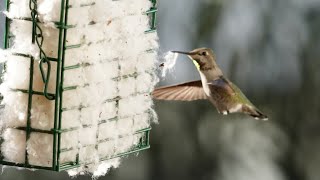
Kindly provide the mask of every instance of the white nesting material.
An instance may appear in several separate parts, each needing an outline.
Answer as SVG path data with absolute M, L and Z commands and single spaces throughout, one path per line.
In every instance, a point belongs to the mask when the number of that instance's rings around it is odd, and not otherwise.
M 136 69 L 137 67 L 137 72 L 144 73 L 147 71 L 154 71 L 155 67 L 155 61 L 153 61 L 153 59 L 157 59 L 157 54 L 155 53 L 144 53 L 140 54 L 137 58 L 137 62 Z M 153 80 L 156 82 L 157 82 L 157 80 Z
M 89 146 L 81 147 L 80 151 L 79 152 L 80 162 L 84 162 L 89 163 L 94 162 L 98 162 L 98 159 L 97 158 L 99 157 L 96 150 L 95 146 L 93 145 L 94 146 Z
M 108 158 L 112 157 L 115 153 L 115 147 L 116 143 L 115 140 L 109 140 L 105 142 L 99 144 L 98 149 L 99 156 L 103 158 Z
M 103 67 L 99 64 L 95 64 L 93 65 L 84 67 L 83 70 L 83 76 L 84 76 L 83 80 L 85 84 L 93 84 L 102 82 L 106 80 L 104 75 L 104 71 Z
M 81 89 L 79 88 L 77 89 L 76 89 L 65 91 L 63 93 L 63 106 L 61 107 L 68 109 L 76 108 L 80 106 L 81 104 L 81 97 L 79 96 L 78 89 Z
M 95 125 L 93 124 L 97 122 L 97 120 L 100 120 L 102 111 L 102 109 L 100 105 L 90 107 L 81 109 L 81 114 L 80 118 L 82 125 Z
M 11 55 L 10 51 L 2 49 L 0 49 L 0 62 L 2 63 L 6 62 Z
M 108 34 L 108 30 L 110 33 L 111 29 L 109 29 L 115 27 L 114 24 L 115 23 L 107 22 L 101 23 L 91 22 L 94 24 L 91 24 L 82 28 L 80 27 L 81 31 L 82 29 L 82 34 L 81 34 L 84 38 L 85 39 L 85 43 L 96 43 L 103 40 L 107 40 L 108 36 L 110 36 L 110 34 Z M 77 27 L 76 29 L 78 29 Z M 114 28 L 113 30 L 115 30 Z M 116 23 L 115 24 L 116 26 Z
M 28 21 L 20 20 L 12 20 L 11 24 L 10 25 L 10 31 L 14 36 L 14 40 L 18 42 L 16 45 L 18 45 L 22 42 L 24 42 L 20 40 L 25 40 L 24 44 L 25 43 L 29 43 L 31 46 L 32 32 L 32 22 Z
M 126 98 L 120 100 L 119 103 L 119 116 L 122 117 L 133 116 L 137 114 L 140 114 L 150 109 L 152 105 L 152 99 L 146 94 L 142 95 L 139 95 Z
M 10 0 L 10 7 L 9 12 L 5 12 L 6 16 L 10 18 L 28 17 L 31 17 L 31 14 L 29 8 L 29 0 Z
M 99 126 L 99 130 L 98 139 L 100 140 L 109 139 L 113 139 L 117 137 L 118 136 L 118 132 L 117 131 L 113 131 L 117 128 L 117 122 L 115 121 L 108 121 L 108 122 L 100 124 Z
M 79 139 L 78 138 L 78 131 L 77 131 L 73 130 L 75 131 L 70 131 L 61 133 L 62 139 L 65 141 L 61 141 L 61 149 L 67 149 L 75 147 L 77 147 Z
M 100 22 L 107 20 L 118 18 L 131 15 L 141 14 L 145 12 L 149 9 L 151 5 L 150 1 L 138 1 L 134 0 L 116 1 L 110 1 L 99 0 L 95 1 L 95 8 L 92 8 L 91 15 L 92 19 L 94 19 Z
M 83 35 L 82 29 L 77 27 L 78 28 L 72 28 L 68 29 L 68 34 L 73 34 L 73 36 L 67 36 L 66 43 L 67 46 L 70 45 L 83 44 L 84 43 L 84 39 L 85 39 Z M 79 49 L 71 49 L 67 51 L 77 50 Z M 79 62 L 78 58 L 76 61 L 77 62 Z M 68 62 L 66 62 L 66 65 L 68 65 Z M 73 55 L 72 51 L 71 54 L 72 55 Z M 68 58 L 67 58 L 68 60 L 70 59 Z M 79 57 L 81 57 L 80 55 Z
M 79 94 L 78 94 L 81 98 L 80 103 L 81 101 L 81 105 L 87 107 L 96 105 L 101 104 L 102 104 L 103 100 L 100 96 L 99 98 L 99 96 L 96 85 L 89 85 L 91 86 L 87 86 L 80 88 L 77 89 Z
M 120 97 L 125 98 L 123 97 L 127 97 L 136 93 L 136 89 L 135 82 L 136 81 L 134 77 L 127 77 L 129 78 L 125 78 L 120 81 L 119 82 L 119 93 Z
M 87 54 L 85 56 L 83 60 L 85 62 L 93 62 L 91 61 L 97 62 L 105 60 L 112 60 L 119 57 L 119 52 L 120 54 L 119 48 L 111 48 L 113 47 L 117 47 L 116 45 L 118 44 L 116 39 L 112 39 L 111 41 L 101 41 L 101 42 L 88 45 L 86 50 L 85 50 Z M 108 47 L 110 48 L 105 48 Z
M 69 49 L 65 51 L 65 67 L 71 66 L 79 64 L 83 61 L 86 56 L 86 50 L 84 50 L 88 47 L 84 46 L 81 46 L 83 47 L 73 49 Z
M 124 3 L 120 1 L 119 2 L 113 1 L 96 0 L 95 3 L 94 7 L 90 9 L 89 14 L 90 12 L 90 18 L 94 19 L 97 22 L 105 22 L 113 19 L 116 18 L 124 16 L 126 13 L 125 9 L 119 8 L 120 4 Z
M 133 130 L 136 131 L 147 128 L 150 126 L 150 113 L 142 113 L 144 114 L 136 115 L 134 118 L 134 126 Z
M 101 105 L 101 109 L 100 118 L 102 120 L 106 120 L 116 117 L 117 113 L 117 106 L 115 101 L 111 102 L 108 102 Z
M 51 134 L 35 133 L 31 133 L 30 137 L 27 143 L 28 160 L 31 165 L 46 166 L 48 167 L 52 165 L 52 151 L 53 141 L 53 137 Z
M 138 64 L 137 63 L 137 59 L 135 58 L 127 58 L 129 59 L 122 60 L 119 62 L 120 68 L 120 75 L 129 75 L 134 73 L 138 70 L 136 70 L 136 66 L 140 65 Z
M 90 23 L 89 11 L 91 8 L 91 6 L 85 6 L 83 7 L 74 7 L 69 9 L 68 20 L 68 24 L 72 25 L 76 25 L 78 27 L 76 28 L 81 28 L 81 27 Z M 80 17 L 82 18 L 79 18 Z
M 58 21 L 60 17 L 60 11 L 56 11 L 56 9 L 60 9 L 60 5 L 61 1 L 59 0 L 38 0 L 38 13 L 42 16 L 39 16 L 40 20 L 48 23 L 54 21 Z M 6 12 L 7 17 L 12 18 L 19 18 L 23 17 L 26 18 L 30 18 L 31 16 L 30 10 L 29 7 L 29 0 L 10 0 L 10 6 L 9 12 Z
M 116 98 L 118 96 L 117 87 L 117 83 L 114 81 L 110 80 L 106 80 L 102 82 L 97 84 L 96 85 L 93 90 L 93 91 L 97 93 L 99 100 L 100 98 L 103 103 L 106 100 L 108 100 Z
M 9 128 L 5 130 L 2 136 L 4 141 L 1 148 L 2 155 L 4 156 L 4 160 L 11 162 L 22 163 L 26 162 L 25 161 L 25 152 L 24 154 L 26 147 L 26 133 L 23 131 Z
M 81 68 L 83 67 L 79 68 L 67 70 L 63 73 L 65 73 L 64 80 L 64 87 L 77 86 L 82 86 L 84 85 L 83 68 Z
M 153 80 L 153 78 L 156 76 L 148 73 L 144 73 L 139 75 L 138 75 L 136 79 L 136 89 L 138 93 L 145 93 L 150 92 L 154 89 L 155 83 Z
M 29 85 L 29 77 L 30 72 L 29 71 L 30 63 L 30 59 L 28 58 L 17 56 L 12 56 L 12 55 L 7 57 L 7 64 L 6 73 L 4 77 L 4 80 L 9 84 L 7 84 L 9 88 L 16 89 L 27 89 Z M 20 73 L 17 73 L 17 69 L 18 71 Z
M 81 112 L 77 109 L 73 110 L 64 111 L 62 112 L 62 116 L 61 119 L 62 117 L 61 123 L 62 121 L 62 128 L 65 129 L 76 128 L 80 127 L 82 122 L 80 122 L 80 116 Z
M 130 28 L 132 28 L 130 22 L 140 23 L 143 19 L 145 16 L 143 15 L 139 15 L 141 16 L 132 16 L 126 17 L 121 19 L 121 28 L 120 30 L 122 34 L 124 34 L 125 35 L 121 37 L 121 43 L 125 47 L 120 50 L 127 56 L 124 57 L 134 57 L 138 54 L 144 51 L 148 48 L 145 43 L 146 42 L 140 41 L 145 38 L 145 34 L 143 29 L 137 29 L 137 30 L 134 34 L 131 30 L 130 32 Z M 135 48 L 138 51 L 134 51 Z
M 60 163 L 67 163 L 76 162 L 77 155 L 78 151 L 78 149 L 73 149 L 75 150 L 65 151 L 67 152 L 62 152 L 60 155 Z
M 147 33 L 145 36 L 147 42 L 149 47 L 151 47 L 149 48 L 154 50 L 155 50 L 155 51 L 159 49 L 159 44 L 158 40 L 159 41 L 158 37 L 156 33 Z
M 132 117 L 128 117 L 130 118 L 125 118 L 117 120 L 116 127 L 116 128 L 118 131 L 117 133 L 120 135 L 130 135 L 134 133 L 134 131 L 132 127 L 134 126 L 134 122 Z
M 135 143 L 136 138 L 132 135 L 131 136 L 127 136 L 120 138 L 119 138 L 115 140 L 115 154 L 117 154 L 127 152 L 127 151 L 132 149 L 132 147 L 136 142 Z
M 39 57 L 39 49 L 36 45 L 31 43 L 32 38 L 31 33 L 32 35 L 32 25 L 30 22 L 21 20 L 13 20 L 11 24 L 10 25 L 10 31 L 14 36 L 13 42 L 13 46 L 11 48 L 13 52 L 17 52 L 25 54 L 31 55 L 37 58 Z
M 54 101 L 50 101 L 43 96 L 35 95 L 34 94 L 32 102 L 31 117 L 31 127 L 34 128 L 44 130 L 49 130 L 53 128 L 54 120 L 54 105 L 55 105 Z
M 119 62 L 117 61 L 104 61 L 99 65 L 101 66 L 103 70 L 103 75 L 102 73 L 103 79 L 108 80 L 109 80 L 118 76 L 119 64 Z
M 120 164 L 120 158 L 113 158 L 115 159 L 111 159 L 103 162 L 96 167 L 93 174 L 93 177 L 97 177 L 104 176 L 109 170 L 109 169 L 113 167 L 114 168 L 118 168 Z
M 61 0 L 39 0 L 38 3 L 38 12 L 40 16 L 40 20 L 41 20 L 47 23 L 48 24 L 54 24 L 51 22 L 58 22 L 60 18 L 60 14 Z
M 84 38 L 85 36 L 86 42 L 87 43 L 92 42 L 96 43 L 104 40 L 110 43 L 122 37 L 120 34 L 115 34 L 115 32 L 118 32 L 121 28 L 121 23 L 120 25 L 121 19 L 116 19 L 112 20 L 107 20 L 104 22 L 99 22 L 95 24 L 90 25 L 82 29 Z
M 120 32 L 122 36 L 121 37 L 126 39 L 129 40 L 141 43 L 144 42 L 140 40 L 140 41 L 134 37 L 140 36 L 144 36 L 141 38 L 145 38 L 146 37 L 145 34 L 146 28 L 144 27 L 147 27 L 149 22 L 148 21 L 148 16 L 140 14 L 137 15 L 129 16 L 124 17 L 118 20 L 121 22 L 121 27 Z M 135 31 L 132 31 L 132 24 L 136 24 Z M 144 46 L 142 45 L 134 48 L 143 48 Z M 133 53 L 142 52 L 138 50 L 137 52 L 133 52 Z
M 94 125 L 86 128 L 82 128 L 79 133 L 79 140 L 80 144 L 84 146 L 88 145 L 92 145 L 97 144 L 97 139 L 96 134 L 98 127 L 97 125 Z
M 28 95 L 24 93 L 19 92 L 15 92 L 8 90 L 3 90 L 3 88 L 1 88 L 1 94 L 3 94 L 4 95 L 2 103 L 5 107 L 4 111 L 1 118 L 4 127 L 24 127 L 26 126 L 27 118 L 27 109 Z M 5 83 L 1 85 L 5 86 Z
M 124 9 L 125 7 L 127 12 L 129 12 L 127 13 L 131 15 L 133 14 L 137 14 L 144 13 L 149 10 L 152 4 L 151 1 L 142 1 L 130 0 L 126 0 L 123 5 Z M 146 20 L 147 23 L 150 20 Z

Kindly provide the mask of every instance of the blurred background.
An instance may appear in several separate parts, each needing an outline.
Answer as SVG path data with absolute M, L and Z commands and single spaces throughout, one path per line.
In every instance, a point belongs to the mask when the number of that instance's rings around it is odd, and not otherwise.
M 246 116 L 234 114 L 227 116 L 220 116 L 208 101 L 188 102 L 155 102 L 155 107 L 159 116 L 159 124 L 153 124 L 153 129 L 151 135 L 151 149 L 124 159 L 119 169 L 113 169 L 107 176 L 99 179 L 120 180 L 163 180 L 178 179 L 191 180 L 196 179 L 211 180 L 318 180 L 320 176 L 320 22 L 320 0 L 181 0 L 159 0 L 158 29 L 159 39 L 162 53 L 172 50 L 182 50 L 187 51 L 200 47 L 210 47 L 215 51 L 218 63 L 227 77 L 240 87 L 250 100 L 268 115 L 270 120 L 266 122 L 258 121 Z M 174 84 L 199 79 L 199 75 L 191 62 L 184 56 L 179 56 L 176 67 L 165 79 L 161 79 L 160 85 Z M 70 179 L 66 173 L 58 173 L 46 171 L 37 171 L 19 170 L 11 168 L 3 168 L 0 176 L 0 180 L 59 179 Z M 73 179 L 82 180 L 90 180 L 91 176 L 81 176 Z

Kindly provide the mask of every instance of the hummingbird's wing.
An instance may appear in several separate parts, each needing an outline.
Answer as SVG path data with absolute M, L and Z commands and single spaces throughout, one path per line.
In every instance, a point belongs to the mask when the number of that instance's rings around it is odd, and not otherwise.
M 202 82 L 200 80 L 198 81 L 194 81 L 176 85 L 164 87 L 159 88 L 154 90 L 152 94 L 153 98 L 161 100 L 171 100 L 190 101 L 203 99 L 207 99 L 207 97 L 204 91 L 202 86 Z

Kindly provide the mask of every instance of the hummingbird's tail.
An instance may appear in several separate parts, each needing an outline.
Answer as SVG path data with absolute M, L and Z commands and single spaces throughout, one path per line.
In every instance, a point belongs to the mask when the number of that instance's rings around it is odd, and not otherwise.
M 245 106 L 245 108 L 243 108 L 244 112 L 258 120 L 268 120 L 268 116 L 264 115 L 260 110 L 254 107 Z

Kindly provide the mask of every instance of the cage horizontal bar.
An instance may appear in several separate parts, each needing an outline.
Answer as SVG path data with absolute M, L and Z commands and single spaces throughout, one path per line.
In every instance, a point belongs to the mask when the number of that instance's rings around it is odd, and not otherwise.
M 65 50 L 72 49 L 79 48 L 83 45 L 81 44 L 77 44 L 75 45 L 71 45 L 65 46 Z
M 74 90 L 78 88 L 78 86 L 71 86 L 67 87 L 64 87 L 63 86 L 62 91 L 65 91 Z
M 76 25 L 68 25 L 57 23 L 55 23 L 56 28 L 61 29 L 71 29 L 76 27 Z
M 17 56 L 19 56 L 29 58 L 34 57 L 32 55 L 21 53 L 12 53 L 12 55 Z M 47 57 L 47 60 L 55 62 L 57 62 L 58 59 L 56 58 L 51 57 Z
M 55 27 L 59 29 L 69 29 L 74 28 L 77 26 L 75 25 L 67 25 L 61 24 L 61 23 L 56 21 L 52 21 L 53 24 L 54 22 Z M 24 21 L 33 22 L 32 18 L 28 17 L 15 17 L 8 20 L 10 21 L 15 20 L 19 20 Z M 47 22 L 43 22 L 39 20 L 36 20 L 37 23 L 42 24 L 46 23 Z
M 90 2 L 92 3 L 88 3 L 80 4 L 80 7 L 83 7 L 92 6 L 96 4 L 95 2 Z M 73 8 L 73 6 L 71 5 L 69 5 L 68 8 Z
M 150 145 L 147 145 L 147 146 L 137 149 L 123 153 L 119 154 L 115 156 L 110 157 L 100 158 L 100 161 L 104 161 L 116 158 L 125 156 L 135 153 L 145 150 L 149 149 L 150 147 Z
M 60 133 L 60 134 L 62 133 L 74 131 L 79 130 L 79 128 L 74 128 L 76 127 L 66 129 L 56 130 L 52 128 L 53 129 L 48 130 L 44 130 L 30 127 L 31 128 L 25 127 L 13 127 L 13 129 L 21 130 L 26 131 L 28 131 L 36 133 L 42 133 L 51 134 Z
M 145 31 L 146 34 L 151 33 L 153 33 L 157 31 L 157 29 L 155 28 L 151 29 Z
M 25 131 L 30 131 L 32 133 L 33 132 L 38 133 L 53 134 L 53 131 L 48 130 L 44 130 L 33 128 L 29 127 L 31 128 L 25 127 L 15 127 L 12 129 L 15 129 Z
M 76 69 L 81 67 L 81 65 L 79 64 L 74 65 L 65 67 L 64 68 L 65 71 L 68 70 Z
M 79 130 L 79 127 L 71 127 L 73 128 L 63 129 L 54 129 L 54 128 L 50 130 L 53 131 L 55 133 L 59 134 L 63 133 L 68 132 Z
M 159 10 L 157 8 L 153 7 L 152 8 L 144 13 L 145 15 L 153 13 L 155 13 Z
M 5 161 L 0 161 L 0 164 L 10 166 L 22 167 L 22 168 L 37 169 L 50 170 L 54 170 L 53 169 L 52 167 L 39 166 L 35 165 L 29 165 L 22 163 L 17 163 Z
M 119 134 L 118 138 L 106 138 L 98 141 L 97 143 L 99 144 L 110 141 L 117 139 L 119 139 L 127 137 L 131 135 L 135 135 L 140 134 L 147 132 L 151 130 L 151 127 L 147 128 L 146 128 L 138 131 L 132 134 L 120 135 Z
M 26 21 L 33 22 L 32 18 L 30 17 L 12 17 L 14 18 L 10 18 L 9 21 L 16 20 Z M 36 22 L 39 23 L 45 23 L 40 21 L 39 20 L 39 19 L 37 19 Z
M 44 92 L 35 91 L 31 91 L 23 89 L 11 89 L 12 91 L 26 93 L 27 94 L 31 93 L 30 94 L 36 95 L 40 95 L 44 96 Z M 55 96 L 55 94 L 50 93 L 46 93 L 51 96 Z
M 76 164 L 72 162 L 70 163 L 64 163 L 59 166 L 57 170 L 58 171 L 66 171 L 71 169 L 78 168 L 82 165 L 80 164 Z

